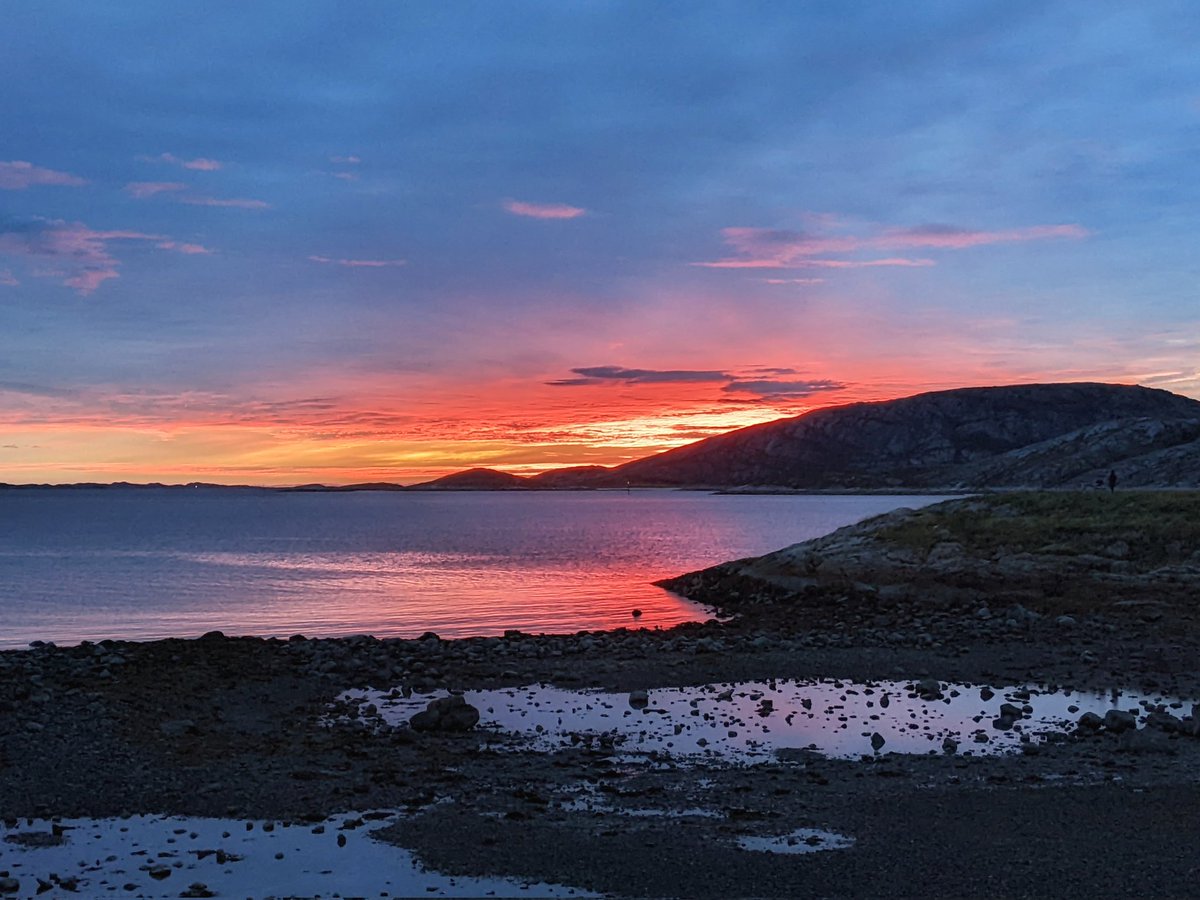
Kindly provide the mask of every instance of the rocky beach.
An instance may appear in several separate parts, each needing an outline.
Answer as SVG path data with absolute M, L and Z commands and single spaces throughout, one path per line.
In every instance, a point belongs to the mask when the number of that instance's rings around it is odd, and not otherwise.
M 70 842 L 73 833 L 52 820 L 167 814 L 323 830 L 331 815 L 411 852 L 420 865 L 452 877 L 508 878 L 613 896 L 1012 897 L 1195 896 L 1200 839 L 1190 820 L 1200 796 L 1200 678 L 1195 600 L 1200 586 L 1200 499 L 1188 492 L 993 494 L 888 514 L 807 543 L 674 579 L 667 586 L 714 608 L 714 619 L 668 629 L 460 639 L 261 639 L 210 634 L 195 640 L 41 646 L 0 654 L 0 890 L 14 896 L 99 891 L 95 875 L 37 870 L 37 845 Z M 124 896 L 220 896 L 168 862 L 157 877 L 145 864 L 120 885 Z M 505 698 L 532 715 L 544 696 L 561 705 L 527 728 L 497 719 Z M 840 734 L 837 751 L 822 748 L 823 733 Z M 1053 716 L 1038 705 L 1058 697 Z

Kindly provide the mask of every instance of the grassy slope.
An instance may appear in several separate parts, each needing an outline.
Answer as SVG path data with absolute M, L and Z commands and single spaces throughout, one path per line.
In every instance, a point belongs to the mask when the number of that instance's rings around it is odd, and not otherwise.
M 882 540 L 924 552 L 941 542 L 952 541 L 962 544 L 967 555 L 986 558 L 999 554 L 1024 553 L 1064 555 L 1120 555 L 1139 569 L 1185 561 L 1200 549 L 1200 492 L 1110 493 L 1091 491 L 1087 492 L 1033 492 L 984 496 L 976 501 L 941 504 L 919 511 L 904 523 L 884 528 L 877 534 Z

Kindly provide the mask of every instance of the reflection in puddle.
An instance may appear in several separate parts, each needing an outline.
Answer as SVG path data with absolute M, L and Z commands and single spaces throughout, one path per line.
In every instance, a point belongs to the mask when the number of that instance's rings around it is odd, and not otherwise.
M 189 897 L 352 896 L 480 896 L 484 895 L 544 897 L 591 896 L 567 887 L 505 879 L 453 878 L 422 869 L 407 850 L 372 839 L 370 831 L 396 821 L 395 813 L 341 815 L 317 824 L 148 816 L 114 819 L 9 820 L 0 826 L 0 869 L 20 884 L 15 893 L 23 897 L 63 890 L 80 896 Z
M 854 845 L 854 838 L 821 829 L 802 828 L 783 835 L 766 837 L 746 836 L 738 838 L 737 844 L 741 849 L 753 851 L 788 855 L 812 853 L 818 851 L 846 849 Z
M 1124 709 L 1143 717 L 1155 709 L 1186 718 L 1193 708 L 1176 699 L 1130 692 L 1090 692 L 1016 687 L 996 690 L 969 684 L 776 680 L 660 689 L 622 694 L 562 689 L 544 685 L 465 693 L 465 699 L 480 710 L 482 729 L 523 736 L 532 750 L 555 750 L 574 745 L 637 753 L 741 763 L 761 762 L 781 750 L 812 750 L 831 757 L 853 758 L 878 752 L 991 754 L 1014 751 L 1022 744 L 1054 739 L 1071 730 L 1082 713 Z M 359 703 L 365 714 L 393 727 L 404 724 L 436 694 L 404 696 L 400 691 L 351 692 L 342 698 Z

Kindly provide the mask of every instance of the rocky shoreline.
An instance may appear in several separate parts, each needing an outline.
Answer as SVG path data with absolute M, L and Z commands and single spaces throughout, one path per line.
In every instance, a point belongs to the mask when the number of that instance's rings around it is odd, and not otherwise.
M 1127 528 L 1104 565 L 1065 551 L 1062 534 L 1042 554 L 1007 543 L 980 587 L 975 560 L 984 545 L 971 516 L 996 519 L 997 507 L 974 510 L 957 500 L 912 518 L 900 514 L 786 551 L 685 576 L 672 586 L 718 608 L 722 618 L 666 630 L 413 640 L 206 637 L 145 643 L 111 642 L 0 653 L 0 819 L 149 813 L 316 822 L 337 811 L 401 810 L 381 836 L 413 850 L 424 864 L 449 874 L 511 876 L 571 885 L 612 896 L 1192 896 L 1200 857 L 1200 840 L 1189 820 L 1200 794 L 1200 746 L 1188 700 L 1200 700 L 1200 633 L 1194 620 L 1193 542 L 1148 558 Z M 536 753 L 499 734 L 481 742 L 481 729 L 383 727 L 347 697 L 368 688 L 430 695 L 542 684 L 629 694 L 631 715 L 653 715 L 659 689 L 779 679 L 845 679 L 846 686 L 898 683 L 932 704 L 961 685 L 1014 698 L 1001 719 L 978 724 L 985 735 L 1021 726 L 1023 689 L 1123 690 L 1181 699 L 1181 704 L 1070 724 L 1057 739 L 1035 736 L 1016 753 L 970 753 L 971 741 L 925 754 L 890 753 L 886 743 L 855 758 L 831 758 L 798 749 L 748 766 L 633 752 L 592 740 Z M 853 842 L 842 849 L 805 853 L 748 851 L 743 842 L 828 831 Z M 1046 590 L 1056 569 L 1062 586 L 1087 577 L 1087 590 Z M 1051 509 L 1017 510 L 1032 530 Z M 870 548 L 886 542 L 891 559 Z

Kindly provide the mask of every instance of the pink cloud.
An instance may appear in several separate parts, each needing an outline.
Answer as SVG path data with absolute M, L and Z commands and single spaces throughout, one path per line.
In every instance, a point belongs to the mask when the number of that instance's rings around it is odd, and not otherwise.
M 588 210 L 564 204 L 541 204 L 531 203 L 514 200 L 507 200 L 503 207 L 510 213 L 515 215 L 547 220 L 556 219 L 573 219 L 585 215 Z
M 207 255 L 214 252 L 200 244 L 185 242 L 178 242 L 170 240 L 166 240 L 155 244 L 158 249 L 172 250 L 187 255 Z
M 15 277 L 9 269 L 0 269 L 0 285 L 7 286 L 17 286 L 21 283 Z
M 124 190 L 139 199 L 154 196 L 158 194 L 182 191 L 187 189 L 186 184 L 175 182 L 133 182 L 125 185 Z
M 36 166 L 26 161 L 0 162 L 0 190 L 24 190 L 32 186 L 50 185 L 57 186 L 78 186 L 86 184 L 86 180 L 67 173 Z
M 270 208 L 270 204 L 262 200 L 239 198 L 218 198 L 206 196 L 181 196 L 178 201 L 190 205 L 225 208 L 234 208 L 260 210 Z
M 48 277 L 62 279 L 62 283 L 86 296 L 108 280 L 118 278 L 121 264 L 110 248 L 110 243 L 124 241 L 153 242 L 156 247 L 188 254 L 209 252 L 200 245 L 175 242 L 165 236 L 130 230 L 95 230 L 80 222 L 68 222 L 60 220 L 33 219 L 10 223 L 5 227 L 0 227 L 0 254 L 24 257 L 34 262 L 32 273 L 35 277 Z
M 909 228 L 894 228 L 872 234 L 827 234 L 763 228 L 731 227 L 722 230 L 723 240 L 738 254 L 732 257 L 692 264 L 710 268 L 861 268 L 881 266 L 930 266 L 935 264 L 933 260 L 896 257 L 866 260 L 842 260 L 815 257 L 892 249 L 919 248 L 955 250 L 1000 243 L 1086 237 L 1090 232 L 1076 224 L 1061 224 L 992 231 L 973 230 L 944 225 L 927 225 Z
M 795 284 L 800 285 L 808 285 L 825 283 L 825 279 L 813 277 L 805 277 L 803 278 L 766 278 L 760 279 L 763 283 L 775 285 Z
M 407 265 L 407 260 L 400 259 L 384 260 L 353 259 L 341 258 L 332 258 L 316 255 L 311 255 L 307 258 L 311 261 L 323 264 L 336 265 L 349 268 L 374 268 L 399 267 Z
M 904 229 L 888 229 L 876 241 L 881 245 L 900 247 L 922 247 L 960 249 L 990 244 L 1066 238 L 1079 239 L 1090 235 L 1087 230 L 1076 224 L 1046 225 L 988 232 L 941 225 L 927 225 Z
M 142 155 L 137 159 L 149 162 L 161 162 L 176 165 L 189 170 L 206 171 L 215 171 L 223 168 L 223 163 L 212 159 L 200 157 L 188 160 L 176 156 L 170 153 L 162 153 L 157 156 Z

